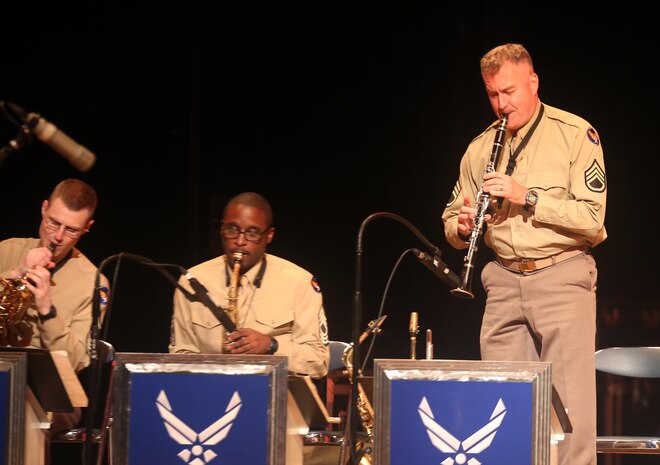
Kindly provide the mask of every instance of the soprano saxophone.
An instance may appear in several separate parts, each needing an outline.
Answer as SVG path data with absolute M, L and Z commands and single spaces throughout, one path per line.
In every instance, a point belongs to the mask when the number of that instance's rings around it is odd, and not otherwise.
M 464 259 L 464 264 L 461 276 L 461 281 L 459 287 L 450 291 L 452 295 L 463 298 L 473 298 L 474 295 L 471 290 L 476 255 L 484 229 L 485 216 L 487 212 L 490 201 L 491 195 L 484 191 L 482 186 L 476 197 L 476 211 L 473 224 L 473 228 L 470 237 L 468 251 Z M 500 160 L 506 133 L 508 121 L 508 115 L 504 114 L 496 131 L 494 143 L 488 163 L 485 169 L 485 174 L 495 172 Z
M 229 317 L 234 324 L 237 325 L 238 307 L 238 284 L 240 276 L 240 271 L 241 261 L 243 254 L 242 252 L 235 252 L 232 256 L 233 262 L 232 267 L 232 271 L 228 293 L 228 304 L 226 312 Z M 229 334 L 226 330 L 224 334 L 225 338 L 225 347 L 228 342 L 227 338 Z

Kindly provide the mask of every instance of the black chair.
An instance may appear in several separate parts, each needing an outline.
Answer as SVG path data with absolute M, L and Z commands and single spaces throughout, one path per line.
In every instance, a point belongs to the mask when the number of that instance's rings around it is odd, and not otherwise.
M 601 372 L 619 376 L 639 378 L 660 378 L 660 347 L 612 347 L 596 351 L 596 369 Z M 660 454 L 660 437 L 650 436 L 597 436 L 597 452 L 603 454 Z
M 92 365 L 78 372 L 78 376 L 89 399 L 88 408 L 84 409 L 81 423 L 74 428 L 55 433 L 50 439 L 52 464 L 57 465 L 55 458 L 64 453 L 69 458 L 72 453 L 78 453 L 80 457 L 80 464 L 89 465 L 86 461 L 90 457 L 94 458 L 94 464 L 103 465 L 112 424 L 112 383 L 115 353 L 112 345 L 105 341 L 99 340 L 97 344 L 98 363 L 96 365 L 96 373 L 92 373 Z M 87 440 L 88 420 L 91 420 L 92 434 L 91 441 Z M 92 451 L 84 449 L 88 446 L 93 447 Z M 91 378 L 95 375 L 95 379 Z

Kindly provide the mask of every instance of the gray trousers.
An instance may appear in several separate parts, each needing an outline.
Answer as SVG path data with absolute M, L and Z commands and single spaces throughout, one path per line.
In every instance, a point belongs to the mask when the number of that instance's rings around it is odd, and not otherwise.
M 568 413 L 574 431 L 558 444 L 558 465 L 596 465 L 596 383 L 595 360 L 596 322 L 596 293 L 597 271 L 595 262 L 591 254 L 582 254 L 565 261 L 533 272 L 519 273 L 510 270 L 493 261 L 484 266 L 481 277 L 487 298 L 480 336 L 481 357 L 485 360 L 522 361 L 541 361 L 552 362 L 552 380 Z

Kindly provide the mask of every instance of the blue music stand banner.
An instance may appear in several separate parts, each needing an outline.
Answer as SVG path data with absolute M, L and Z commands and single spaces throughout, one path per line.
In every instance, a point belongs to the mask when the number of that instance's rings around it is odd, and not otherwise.
M 24 459 L 26 400 L 27 370 L 27 354 L 23 353 L 0 351 L 0 464 L 9 465 L 23 465 Z
M 550 438 L 551 368 L 549 363 L 421 360 L 374 360 L 375 400 L 375 452 L 376 462 L 383 465 L 425 464 L 458 465 L 548 465 L 550 458 Z
M 259 356 L 152 354 L 119 354 L 117 356 L 114 391 L 113 455 L 111 463 L 126 465 L 157 464 L 220 465 L 234 463 L 248 463 L 258 465 L 283 465 L 285 457 L 285 434 L 287 383 L 287 357 Z

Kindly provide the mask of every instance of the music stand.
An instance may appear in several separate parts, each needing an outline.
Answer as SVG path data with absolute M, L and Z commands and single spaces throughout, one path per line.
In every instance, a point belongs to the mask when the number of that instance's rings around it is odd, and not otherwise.
M 25 427 L 25 419 L 26 415 L 25 398 L 26 371 L 27 357 L 22 353 L 6 353 L 0 355 L 0 410 L 3 421 L 0 425 L 0 457 L 5 458 L 7 464 L 22 464 L 24 459 Z
M 288 389 L 293 396 L 300 411 L 305 423 L 308 428 L 323 428 L 329 423 L 338 423 L 340 419 L 329 415 L 326 408 L 321 399 L 314 384 L 309 376 L 288 376 Z
M 27 354 L 27 383 L 42 408 L 47 411 L 54 412 L 72 412 L 74 407 L 87 407 L 87 398 L 70 364 L 56 363 L 53 357 L 59 357 L 58 352 L 52 352 L 46 349 L 34 348 L 0 347 L 0 352 L 18 352 Z M 70 396 L 70 392 L 75 394 L 75 401 Z M 81 394 L 82 398 L 78 398 Z

